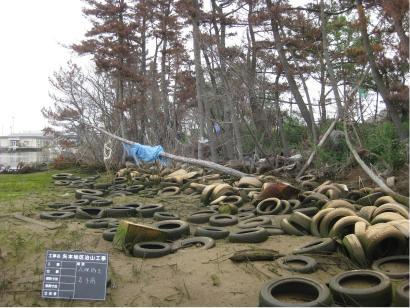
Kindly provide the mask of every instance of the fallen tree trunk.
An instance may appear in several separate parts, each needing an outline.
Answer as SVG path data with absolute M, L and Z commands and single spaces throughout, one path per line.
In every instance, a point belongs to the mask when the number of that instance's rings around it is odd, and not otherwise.
M 395 192 L 386 185 L 383 180 L 374 173 L 365 163 L 360 157 L 359 155 L 353 146 L 348 136 L 346 120 L 344 122 L 344 127 L 345 139 L 348 147 L 357 162 L 360 166 L 370 178 L 373 182 L 377 184 L 383 191 L 392 197 L 397 201 L 409 207 L 409 198 Z
M 176 161 L 190 164 L 203 167 L 212 169 L 222 173 L 230 175 L 236 177 L 250 176 L 247 174 L 239 171 L 228 167 L 223 166 L 213 162 L 179 156 L 165 152 L 164 152 L 159 155 Z M 85 124 L 113 138 L 125 143 L 130 144 L 136 144 L 136 142 L 131 141 L 121 137 L 115 135 L 99 127 L 95 126 L 91 124 Z

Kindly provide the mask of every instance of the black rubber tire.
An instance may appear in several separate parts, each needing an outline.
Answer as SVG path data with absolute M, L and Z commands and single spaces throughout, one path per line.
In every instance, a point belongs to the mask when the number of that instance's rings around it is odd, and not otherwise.
M 237 213 L 238 220 L 241 221 L 246 220 L 251 218 L 256 217 L 254 213 L 250 212 L 243 212 L 238 214 Z
M 281 211 L 277 214 L 281 215 L 288 214 L 292 212 L 291 204 L 286 200 L 281 200 L 281 207 L 282 207 Z
M 115 234 L 117 230 L 117 227 L 111 227 L 111 228 L 104 230 L 103 235 L 102 235 L 104 240 L 109 241 L 111 241 L 112 242 L 114 238 Z
M 316 214 L 312 217 L 312 221 L 310 229 L 310 233 L 315 236 L 320 237 L 320 233 L 319 228 L 321 222 L 328 212 L 329 213 L 334 210 L 336 209 L 330 208 L 329 209 L 325 209 L 321 210 Z
M 376 271 L 380 272 L 392 279 L 409 279 L 409 268 L 408 270 L 409 262 L 409 255 L 394 255 L 396 256 L 391 256 L 383 258 L 377 260 L 372 263 L 372 269 Z M 407 270 L 398 272 L 399 271 L 394 271 L 394 272 L 383 269 L 383 265 L 387 263 L 399 263 L 407 265 Z
M 288 221 L 293 224 L 295 225 L 295 224 L 302 228 L 308 233 L 310 232 L 310 227 L 312 220 L 310 217 L 300 212 L 298 212 L 296 211 L 289 216 Z
M 218 214 L 218 212 L 214 210 L 203 210 L 201 211 L 195 212 L 188 216 L 187 219 L 189 222 L 197 224 L 207 223 L 209 221 L 210 217 L 216 214 Z
M 272 223 L 271 218 L 267 216 L 259 216 L 251 218 L 239 222 L 238 227 L 242 229 L 243 229 L 255 228 L 262 225 L 271 225 Z
M 171 249 L 171 245 L 167 243 L 157 242 L 141 242 L 136 244 L 135 244 L 133 248 L 133 256 L 143 258 L 156 258 L 164 256 L 169 254 L 173 251 Z
M 54 220 L 58 220 L 74 218 L 75 214 L 76 213 L 71 212 L 55 211 L 52 211 L 48 212 L 44 212 L 40 213 L 40 218 L 43 219 Z
M 113 201 L 108 199 L 99 199 L 91 201 L 90 205 L 97 206 L 107 206 L 113 204 Z
M 132 207 L 122 206 L 118 206 L 116 207 L 107 208 L 106 211 L 106 217 L 116 218 L 127 217 L 134 217 L 136 214 L 136 209 Z
M 256 209 L 254 207 L 250 207 L 246 206 L 244 207 L 242 207 L 238 209 L 238 213 L 250 213 L 248 212 L 255 214 L 256 216 Z
M 349 306 L 366 306 L 385 307 L 390 305 L 392 298 L 392 286 L 389 278 L 384 274 L 379 272 L 368 270 L 352 270 L 337 275 L 330 280 L 329 287 L 336 302 Z M 371 285 L 366 288 L 348 287 L 343 285 L 343 282 L 359 280 L 363 281 L 364 279 L 370 281 Z
M 120 223 L 120 222 L 119 220 L 115 220 L 117 221 L 109 222 L 107 227 L 109 228 L 118 227 Z
M 52 178 L 56 180 L 65 180 L 74 175 L 70 173 L 60 173 L 52 175 Z
M 167 240 L 176 240 L 186 235 L 190 235 L 190 228 L 188 223 L 184 221 L 178 220 L 163 220 L 165 221 L 160 221 L 153 224 L 154 227 L 162 231 L 167 234 Z
M 287 234 L 291 235 L 302 236 L 308 234 L 306 230 L 299 226 L 291 223 L 291 222 L 287 221 L 289 220 L 285 218 L 281 220 L 280 225 L 282 229 Z
M 312 217 L 318 213 L 319 209 L 316 207 L 309 207 L 303 208 L 301 207 L 296 209 L 292 212 L 298 212 L 302 213 L 307 216 L 312 218 Z
M 285 233 L 281 228 L 280 226 L 266 225 L 261 225 L 260 227 L 264 228 L 269 234 L 269 236 L 280 235 L 284 235 Z
M 160 211 L 164 210 L 164 206 L 159 204 L 154 204 L 152 205 L 144 205 L 137 208 L 137 216 L 143 217 L 146 218 L 153 217 L 154 213 Z
M 330 238 L 321 238 L 308 243 L 292 251 L 295 254 L 318 253 L 330 254 L 334 252 L 336 249 L 336 245 L 334 240 Z
M 83 194 L 84 195 L 88 195 L 101 197 L 105 194 L 102 191 L 94 189 L 78 189 L 75 191 L 75 195 L 76 199 L 82 199 Z
M 277 260 L 279 264 L 282 268 L 292 272 L 305 273 L 312 273 L 316 271 L 318 266 L 317 262 L 314 258 L 306 256 L 298 255 L 290 255 L 281 258 Z M 299 263 L 303 263 L 302 267 Z M 297 266 L 294 266 L 296 262 Z
M 334 224 L 340 219 L 346 216 L 356 216 L 355 212 L 349 209 L 345 208 L 337 208 L 325 215 L 325 217 L 321 220 L 319 228 L 320 233 L 321 237 L 328 237 L 330 231 Z
M 178 214 L 176 214 L 169 212 L 163 211 L 161 212 L 155 212 L 153 216 L 153 219 L 157 221 L 172 220 L 179 220 L 180 218 Z
M 348 234 L 343 238 L 342 242 L 347 254 L 352 261 L 362 268 L 367 268 L 368 266 L 368 261 L 365 252 L 361 243 L 358 237 L 354 234 Z
M 358 216 L 345 216 L 337 221 L 333 226 L 329 232 L 328 237 L 342 239 L 347 235 L 350 234 L 354 234 L 354 230 L 356 222 L 362 222 L 368 225 L 370 224 L 364 219 Z
M 263 242 L 267 240 L 269 236 L 269 233 L 263 228 L 258 227 L 260 228 L 249 228 L 234 232 L 231 232 L 228 238 L 230 242 L 237 243 L 258 243 Z
M 74 206 L 84 206 L 89 204 L 90 202 L 90 200 L 84 199 L 79 199 L 74 201 L 69 205 Z
M 114 185 L 126 183 L 128 181 L 127 177 L 116 177 L 113 181 L 113 183 Z
M 289 199 L 288 201 L 290 204 L 291 208 L 293 211 L 299 208 L 300 208 L 301 204 L 301 202 L 299 200 L 295 199 Z
M 277 198 L 267 198 L 258 203 L 256 207 L 256 211 L 257 215 L 274 215 L 279 213 L 282 209 L 281 200 Z
M 361 217 L 370 222 L 372 218 L 374 211 L 378 208 L 375 206 L 363 206 L 359 211 L 357 214 Z
M 50 208 L 57 209 L 68 206 L 71 204 L 60 202 L 56 202 L 48 204 L 49 209 Z
M 67 186 L 72 183 L 71 182 L 70 180 L 56 180 L 55 182 L 54 180 L 54 185 L 59 186 Z
M 95 184 L 94 187 L 95 189 L 102 190 L 106 190 L 113 184 L 109 183 L 98 183 L 100 184 Z
M 106 213 L 105 214 L 105 209 L 94 207 L 82 207 L 84 208 L 78 207 L 76 213 L 75 212 L 75 217 L 81 219 L 91 219 L 104 218 Z
M 96 219 L 88 220 L 85 224 L 86 227 L 89 228 L 98 229 L 102 229 L 109 228 L 109 224 L 114 222 L 118 222 L 118 220 L 117 219 L 109 218 L 102 218 L 100 219 Z
M 377 199 L 381 197 L 387 195 L 383 192 L 376 192 L 369 194 L 355 201 L 357 202 L 354 203 L 364 206 L 370 206 L 374 204 Z
M 96 200 L 106 200 L 103 197 L 90 195 L 82 195 L 81 199 L 91 200 L 90 201 L 90 202 Z
M 126 189 L 126 191 L 130 192 L 134 194 L 137 193 L 145 188 L 145 186 L 141 184 L 137 184 L 129 186 Z
M 223 239 L 229 236 L 230 232 L 230 231 L 223 228 L 215 227 L 209 227 L 205 226 L 203 227 L 199 227 L 195 230 L 194 235 L 197 236 L 202 236 L 209 237 L 215 239 Z
M 58 209 L 58 211 L 69 212 L 76 213 L 78 206 L 68 205 L 70 206 L 63 207 Z
M 218 214 L 211 216 L 209 220 L 209 224 L 212 226 L 221 226 L 219 227 L 234 225 L 238 223 L 238 219 L 236 216 L 227 214 Z
M 215 246 L 215 242 L 213 238 L 209 237 L 202 236 L 200 237 L 194 237 L 185 239 L 175 242 L 173 246 L 173 250 L 177 250 L 187 248 L 196 245 L 200 244 L 200 249 L 205 249 L 203 250 L 209 249 Z
M 167 196 L 171 196 L 176 195 L 180 193 L 180 188 L 177 186 L 167 186 L 169 187 L 164 187 L 164 188 L 158 191 L 158 195 Z
M 327 286 L 312 279 L 299 277 L 292 277 L 290 278 L 273 279 L 266 283 L 262 288 L 259 295 L 259 306 L 263 307 L 324 307 L 332 305 L 332 298 L 329 290 Z M 292 301 L 284 301 L 275 297 L 276 295 L 288 294 L 292 299 Z M 295 303 L 295 299 L 300 299 L 300 300 Z
M 407 280 L 408 281 L 404 281 L 397 286 L 395 290 L 395 294 L 394 299 L 395 297 L 394 303 L 396 307 L 408 307 L 410 306 L 409 299 L 409 281 Z

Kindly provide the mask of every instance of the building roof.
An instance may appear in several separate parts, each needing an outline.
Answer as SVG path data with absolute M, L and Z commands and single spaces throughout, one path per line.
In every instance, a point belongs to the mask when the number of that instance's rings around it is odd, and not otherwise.
M 0 136 L 1 139 L 8 139 L 23 138 L 27 138 L 46 139 L 52 139 L 52 137 L 50 136 L 44 136 L 42 132 L 34 133 L 21 133 L 9 135 L 4 136 Z

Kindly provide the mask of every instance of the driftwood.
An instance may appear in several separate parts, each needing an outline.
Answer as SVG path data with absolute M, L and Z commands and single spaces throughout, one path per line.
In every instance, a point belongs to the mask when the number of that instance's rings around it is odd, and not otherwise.
M 249 250 L 243 250 L 235 252 L 229 259 L 234 262 L 259 261 L 273 261 L 279 258 L 285 256 L 274 250 L 262 249 L 251 249 Z
M 385 184 L 383 180 L 374 173 L 365 163 L 360 157 L 358 153 L 353 146 L 349 138 L 347 130 L 347 126 L 346 121 L 344 121 L 344 125 L 345 139 L 348 147 L 357 162 L 360 166 L 370 178 L 373 182 L 377 184 L 383 191 L 392 197 L 397 201 L 409 207 L 409 198 L 395 192 Z
M 250 176 L 247 174 L 239 171 L 228 167 L 223 166 L 213 162 L 190 158 L 179 156 L 165 152 L 162 152 L 160 156 L 171 159 L 175 161 L 186 163 L 198 166 L 212 169 L 217 171 L 223 173 L 236 177 Z M 136 144 L 136 142 L 131 141 L 121 137 L 115 135 L 99 127 L 90 124 L 86 124 L 89 126 L 113 138 L 125 143 L 130 144 Z

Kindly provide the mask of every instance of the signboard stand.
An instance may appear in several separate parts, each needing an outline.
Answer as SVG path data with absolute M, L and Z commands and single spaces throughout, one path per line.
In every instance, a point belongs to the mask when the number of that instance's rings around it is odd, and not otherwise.
M 84 300 L 105 300 L 106 292 L 106 286 L 108 266 L 108 253 L 98 253 L 71 251 L 47 251 L 46 256 L 42 294 L 43 298 L 63 299 Z

